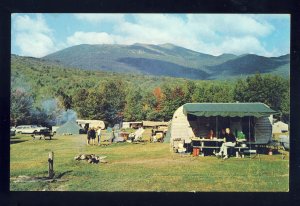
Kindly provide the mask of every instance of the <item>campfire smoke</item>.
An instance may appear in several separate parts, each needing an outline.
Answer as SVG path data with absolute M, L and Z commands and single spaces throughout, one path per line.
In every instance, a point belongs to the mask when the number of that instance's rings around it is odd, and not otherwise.
M 75 111 L 71 109 L 65 110 L 63 108 L 59 107 L 59 104 L 57 99 L 47 99 L 49 100 L 45 100 L 42 104 L 43 109 L 47 116 L 47 123 L 52 126 L 57 125 L 61 125 L 68 121 L 76 121 L 77 117 L 77 115 Z

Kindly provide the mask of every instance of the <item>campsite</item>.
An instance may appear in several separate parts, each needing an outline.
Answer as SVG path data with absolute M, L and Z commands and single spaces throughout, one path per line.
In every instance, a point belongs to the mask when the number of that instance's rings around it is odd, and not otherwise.
M 5 122 L 10 123 L 10 191 L 100 191 L 195 192 L 285 192 L 290 190 L 290 93 L 290 14 L 279 14 L 274 19 L 268 15 L 217 14 L 185 13 L 156 14 L 152 13 L 130 14 L 51 14 L 17 13 L 12 15 L 11 32 L 12 36 L 10 62 L 10 119 Z M 47 32 L 50 39 L 37 37 L 45 37 Z M 45 44 L 45 49 L 37 47 Z
M 289 175 L 288 168 L 289 156 L 286 152 L 286 156 L 283 160 L 281 154 L 271 156 L 267 155 L 262 155 L 258 158 L 230 159 L 225 161 L 212 157 L 203 157 L 183 156 L 169 151 L 169 144 L 152 143 L 142 144 L 117 143 L 107 147 L 89 146 L 85 146 L 85 135 L 76 135 L 72 136 L 57 136 L 51 141 L 46 140 L 38 141 L 34 141 L 29 137 L 21 136 L 12 138 L 12 142 L 17 141 L 17 137 L 25 141 L 11 145 L 11 158 L 10 162 L 11 172 L 11 177 L 10 190 L 13 191 L 157 191 L 185 191 L 189 192 L 198 191 L 219 191 L 262 192 L 266 191 L 287 192 L 288 190 Z M 55 158 L 54 168 L 55 176 L 67 181 L 49 183 L 45 182 L 15 182 L 18 176 L 35 176 L 42 177 L 47 176 L 47 164 L 48 151 L 54 151 Z M 91 153 L 105 155 L 108 163 L 101 165 L 75 161 L 74 156 L 81 153 Z
M 264 154 L 255 157 L 233 158 L 226 160 L 218 159 L 214 156 L 195 156 L 187 154 L 174 153 L 170 148 L 170 143 L 157 143 L 143 142 L 136 144 L 126 142 L 120 143 L 113 143 L 105 147 L 86 145 L 86 134 L 62 135 L 55 135 L 52 140 L 33 140 L 30 135 L 18 134 L 11 138 L 10 177 L 10 191 L 156 191 L 185 191 L 189 192 L 200 191 L 219 191 L 261 192 L 268 191 L 285 192 L 289 190 L 289 152 L 280 150 L 272 155 Z M 107 164 L 90 164 L 85 161 L 75 161 L 74 157 L 80 154 L 94 154 L 106 157 Z M 26 177 L 44 178 L 48 176 L 48 155 L 50 151 L 54 151 L 54 181 L 27 181 Z M 146 129 L 145 134 L 151 134 L 150 129 Z M 102 138 L 107 137 L 104 129 Z

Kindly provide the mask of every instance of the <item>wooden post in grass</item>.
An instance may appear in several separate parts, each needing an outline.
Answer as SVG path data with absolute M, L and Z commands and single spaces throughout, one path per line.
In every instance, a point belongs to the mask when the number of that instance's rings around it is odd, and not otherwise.
M 54 170 L 53 166 L 54 160 L 54 154 L 53 152 L 49 152 L 48 159 L 49 166 L 48 169 L 48 177 L 52 179 L 54 176 Z

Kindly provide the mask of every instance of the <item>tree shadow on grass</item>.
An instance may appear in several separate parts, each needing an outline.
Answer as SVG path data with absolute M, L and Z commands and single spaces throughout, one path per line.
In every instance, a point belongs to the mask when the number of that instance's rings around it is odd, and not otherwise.
M 56 179 L 59 179 L 65 175 L 69 173 L 73 172 L 73 170 L 70 170 L 65 172 L 58 174 L 60 175 L 57 175 Z
M 59 139 L 55 139 L 51 138 L 51 140 L 49 138 L 43 139 L 44 138 L 38 139 L 40 138 L 30 139 L 23 139 L 20 137 L 11 137 L 10 140 L 10 144 L 15 144 L 24 142 L 29 141 L 51 141 L 56 140 L 55 141 Z
M 50 138 L 52 139 L 50 139 L 46 137 L 46 139 L 40 138 L 42 139 L 38 138 L 33 139 L 31 140 L 38 141 L 39 140 L 44 141 L 48 141 L 59 140 L 57 139 Z
M 10 144 L 15 144 L 24 142 L 29 140 L 20 139 L 22 138 L 19 137 L 11 137 L 10 140 Z

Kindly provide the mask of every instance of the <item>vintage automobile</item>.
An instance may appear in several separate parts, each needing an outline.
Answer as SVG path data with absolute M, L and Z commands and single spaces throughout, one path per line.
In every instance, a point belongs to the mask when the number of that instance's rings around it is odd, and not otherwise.
M 13 127 L 11 127 L 10 130 L 10 136 L 15 136 L 16 132 L 15 128 Z
M 35 132 L 39 132 L 44 129 L 49 129 L 46 127 L 44 127 L 36 125 L 20 125 L 16 127 L 15 132 L 19 134 L 21 133 L 22 134 L 33 134 Z

